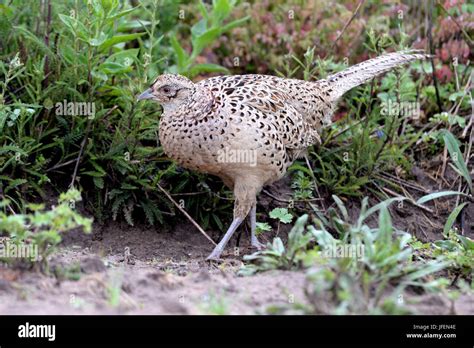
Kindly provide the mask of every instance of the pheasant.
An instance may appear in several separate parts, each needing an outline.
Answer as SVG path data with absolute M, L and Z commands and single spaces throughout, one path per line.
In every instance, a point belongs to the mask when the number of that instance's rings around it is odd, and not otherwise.
M 138 100 L 151 99 L 161 104 L 163 108 L 159 128 L 159 138 L 165 153 L 186 168 L 220 177 L 227 186 L 233 190 L 235 199 L 232 223 L 221 240 L 208 257 L 207 260 L 218 260 L 226 245 L 238 227 L 250 212 L 251 245 L 259 249 L 263 247 L 256 237 L 256 198 L 262 188 L 282 178 L 291 164 L 297 159 L 304 156 L 307 148 L 320 142 L 320 131 L 322 127 L 331 123 L 331 117 L 341 96 L 351 89 L 397 66 L 419 59 L 425 59 L 430 56 L 418 50 L 412 50 L 385 54 L 358 64 L 316 82 L 310 82 L 264 75 L 241 75 L 212 77 L 196 83 L 181 75 L 165 74 L 158 76 L 149 88 L 138 96 Z

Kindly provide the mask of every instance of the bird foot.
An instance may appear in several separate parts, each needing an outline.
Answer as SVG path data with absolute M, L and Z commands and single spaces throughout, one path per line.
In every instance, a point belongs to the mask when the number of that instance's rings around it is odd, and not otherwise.
M 255 238 L 251 240 L 251 245 L 252 247 L 257 249 L 259 251 L 263 250 L 264 248 L 265 250 L 265 244 L 264 244 L 260 242 L 259 242 L 257 238 Z
M 222 251 L 216 248 L 207 256 L 206 261 L 220 261 L 221 259 L 221 255 Z

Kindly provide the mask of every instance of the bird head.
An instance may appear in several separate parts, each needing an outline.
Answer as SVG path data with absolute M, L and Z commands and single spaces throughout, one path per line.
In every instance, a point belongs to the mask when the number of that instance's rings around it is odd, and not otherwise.
M 188 100 L 194 88 L 194 83 L 186 77 L 180 75 L 166 74 L 158 76 L 148 89 L 138 96 L 137 100 L 151 99 L 159 103 L 163 106 L 164 110 L 169 109 L 173 109 Z

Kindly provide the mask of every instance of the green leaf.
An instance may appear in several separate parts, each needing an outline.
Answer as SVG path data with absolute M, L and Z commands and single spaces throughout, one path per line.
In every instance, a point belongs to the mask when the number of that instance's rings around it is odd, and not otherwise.
M 184 70 L 188 63 L 189 57 L 178 41 L 175 35 L 174 34 L 170 36 L 170 41 L 175 54 L 177 59 L 178 70 L 180 71 Z
M 140 37 L 146 34 L 147 33 L 135 33 L 131 34 L 117 35 L 107 40 L 102 44 L 100 46 L 100 50 L 103 51 L 109 48 L 110 47 L 120 43 L 131 41 Z
M 192 26 L 191 31 L 191 36 L 193 43 L 194 41 L 194 40 L 203 35 L 207 30 L 207 20 L 204 18 L 203 18 Z
M 224 230 L 224 226 L 218 215 L 214 214 L 212 214 L 212 217 L 214 221 L 217 225 L 222 232 Z
M 89 40 L 89 44 L 94 47 L 99 46 L 103 44 L 107 38 L 107 37 L 104 32 L 101 32 L 98 37 L 94 38 Z
M 445 144 L 456 167 L 457 167 L 461 174 L 465 179 L 468 184 L 471 193 L 473 193 L 473 187 L 471 178 L 462 154 L 459 147 L 457 140 L 451 132 L 444 130 L 443 133 L 443 137 Z
M 457 217 L 464 207 L 465 206 L 467 205 L 467 202 L 466 202 L 459 205 L 450 213 L 444 227 L 443 232 L 444 236 L 447 236 L 449 231 L 450 231 Z
M 221 30 L 222 33 L 229 31 L 237 27 L 241 26 L 252 17 L 248 16 L 246 16 L 246 17 L 239 19 L 236 20 L 231 22 L 226 25 L 223 26 Z
M 463 245 L 466 250 L 474 250 L 474 241 L 471 239 L 464 236 L 458 235 L 457 236 Z
M 60 14 L 58 15 L 60 19 L 71 32 L 74 36 L 74 37 L 78 37 L 85 41 L 87 41 L 88 37 L 88 32 L 89 32 L 82 22 L 73 17 L 64 15 Z
M 10 190 L 22 185 L 28 182 L 26 179 L 15 179 L 11 181 L 8 186 L 4 189 L 4 193 L 8 193 Z
M 232 9 L 231 3 L 227 0 L 214 0 L 213 3 L 213 7 L 212 14 L 211 18 L 213 26 L 217 26 L 226 18 L 227 18 L 230 13 Z
M 380 210 L 379 217 L 379 228 L 382 238 L 383 241 L 389 241 L 393 230 L 391 218 L 389 212 L 387 208 L 387 206 L 383 205 Z
M 102 177 L 106 175 L 106 174 L 101 172 L 95 171 L 84 171 L 86 172 L 81 172 L 80 175 L 85 175 L 95 177 Z
M 201 73 L 209 73 L 216 72 L 229 73 L 229 70 L 226 68 L 217 64 L 208 63 L 204 64 L 197 64 L 192 67 L 188 72 L 189 77 L 193 77 L 200 74 Z
M 318 244 L 319 245 L 324 248 L 333 247 L 339 240 L 335 239 L 330 233 L 325 230 L 318 230 L 313 227 L 314 226 L 310 226 L 309 225 L 308 230 L 315 238 Z
M 106 61 L 99 66 L 99 74 L 103 73 L 107 75 L 111 75 L 125 73 L 133 70 L 131 66 L 126 66 L 122 64 L 114 62 L 108 62 Z
M 289 213 L 287 208 L 274 208 L 270 213 L 270 218 L 279 220 L 281 222 L 287 224 L 285 223 L 290 223 L 292 220 L 293 216 Z
M 107 65 L 102 65 L 105 63 L 112 63 L 119 64 L 122 68 L 122 70 L 131 66 L 136 59 L 137 55 L 138 55 L 139 49 L 129 49 L 127 50 L 123 50 L 113 54 L 109 56 L 106 60 L 101 66 L 107 67 Z
M 273 241 L 273 249 L 280 255 L 281 255 L 285 252 L 285 248 L 282 241 L 279 237 L 275 237 Z
M 365 213 L 360 215 L 361 221 L 360 219 L 360 223 L 361 223 L 367 218 L 374 213 L 379 210 L 383 207 L 387 207 L 394 202 L 406 200 L 408 198 L 404 197 L 393 197 L 395 198 L 390 198 L 377 204 L 378 205 L 373 206 L 366 211 Z
M 111 23 L 112 22 L 117 19 L 122 17 L 138 9 L 138 5 L 137 7 L 132 8 L 122 11 L 117 14 L 107 18 L 107 22 Z
M 332 195 L 332 197 L 342 214 L 344 218 L 344 219 L 348 220 L 349 219 L 347 210 L 346 209 L 344 204 L 340 198 L 335 195 Z
M 442 192 L 437 192 L 426 195 L 417 200 L 416 204 L 422 204 L 432 200 L 435 199 L 452 195 L 462 195 L 468 197 L 470 196 L 458 191 L 440 191 Z
M 191 57 L 191 59 L 195 59 L 202 51 L 204 48 L 208 46 L 215 40 L 219 37 L 221 33 L 221 29 L 219 28 L 208 29 L 205 33 L 196 37 L 192 40 L 193 44 L 193 51 Z
M 311 172 L 306 166 L 303 166 L 297 163 L 294 163 L 289 167 L 288 171 L 301 171 L 310 176 L 311 176 L 312 173 Z
M 272 228 L 271 227 L 268 223 L 264 223 L 258 222 L 256 224 L 257 235 L 258 234 L 265 231 L 271 231 Z
M 99 177 L 93 177 L 93 181 L 95 186 L 100 189 L 103 189 L 104 187 L 104 182 L 103 178 Z
M 209 15 L 205 5 L 202 0 L 200 0 L 198 6 L 200 12 L 203 17 L 206 21 L 209 21 Z

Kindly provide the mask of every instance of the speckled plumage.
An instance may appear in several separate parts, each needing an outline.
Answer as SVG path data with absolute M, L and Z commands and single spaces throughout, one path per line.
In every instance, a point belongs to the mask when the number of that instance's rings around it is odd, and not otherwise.
M 165 74 L 158 77 L 147 92 L 139 99 L 156 99 L 164 108 L 160 122 L 159 137 L 165 153 L 186 168 L 219 176 L 235 193 L 234 222 L 225 237 L 208 258 L 217 259 L 236 228 L 251 210 L 251 219 L 255 221 L 256 196 L 264 186 L 282 178 L 294 160 L 304 154 L 308 147 L 320 142 L 319 130 L 325 125 L 329 124 L 338 100 L 348 90 L 396 66 L 417 59 L 424 59 L 426 55 L 412 51 L 387 54 L 351 67 L 326 79 L 312 82 L 261 75 L 218 76 L 194 83 L 182 76 Z M 232 161 L 232 156 L 223 156 L 223 154 L 243 154 L 247 161 Z M 259 246 L 254 234 L 254 221 L 252 221 L 252 245 Z

